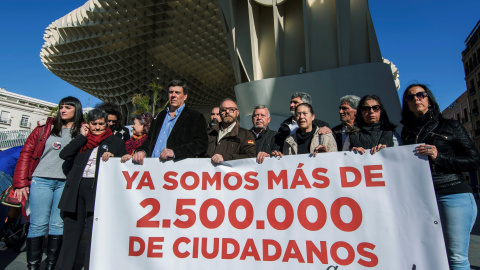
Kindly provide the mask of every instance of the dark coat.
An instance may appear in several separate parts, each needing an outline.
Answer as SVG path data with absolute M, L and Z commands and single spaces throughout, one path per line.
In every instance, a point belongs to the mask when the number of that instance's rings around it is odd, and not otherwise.
M 346 132 L 348 135 L 348 137 L 343 148 L 349 148 L 342 150 L 346 151 L 350 150 L 354 147 L 362 147 L 365 149 L 371 149 L 379 144 L 383 144 L 389 147 L 394 147 L 394 141 L 395 131 L 391 130 L 387 130 L 383 129 L 380 123 L 375 124 L 359 126 L 354 126 L 347 128 Z M 349 143 L 346 143 L 348 139 Z
M 405 144 L 412 144 L 423 143 L 433 145 L 437 148 L 438 152 L 435 162 L 429 158 L 434 186 L 436 192 L 441 191 L 440 193 L 447 193 L 454 187 L 458 191 L 463 190 L 463 192 L 471 192 L 471 188 L 460 172 L 477 170 L 480 165 L 480 155 L 474 144 L 466 131 L 458 121 L 441 117 L 438 113 L 427 113 L 425 121 L 418 127 L 409 127 L 408 123 L 402 120 L 404 127 L 402 131 L 402 138 Z M 413 131 L 415 128 L 418 132 Z
M 342 151 L 343 146 L 342 137 L 342 133 L 343 123 L 340 124 L 332 128 L 332 132 L 335 139 L 337 145 L 337 149 L 338 151 Z
M 167 140 L 166 147 L 173 150 L 176 159 L 181 159 L 199 157 L 203 157 L 207 149 L 208 144 L 207 129 L 207 125 L 204 116 L 200 113 L 187 107 L 185 107 L 176 121 Z M 136 151 L 145 151 L 147 157 L 151 157 L 159 134 L 166 116 L 167 110 L 162 110 L 153 121 L 148 133 L 148 137 Z
M 294 116 L 291 116 L 281 123 L 281 124 L 275 137 L 275 144 L 277 144 L 280 148 L 281 152 L 283 152 L 283 148 L 285 140 L 290 134 L 290 129 L 288 125 L 292 123 L 293 117 Z M 318 119 L 314 119 L 313 124 L 314 125 L 320 128 L 325 126 L 329 128 L 329 124 L 323 121 Z
M 233 128 L 229 133 L 227 133 L 218 143 L 217 140 L 219 132 L 219 125 L 214 126 L 208 133 L 208 142 L 207 157 L 211 157 L 216 154 L 222 155 L 224 161 L 233 160 L 256 157 L 255 137 L 252 132 L 246 129 L 240 127 L 238 121 Z
M 130 132 L 128 128 L 123 126 L 120 129 L 116 130 L 112 130 L 113 134 L 123 140 L 125 142 L 129 140 L 130 138 Z
M 62 211 L 69 212 L 75 212 L 76 208 L 80 182 L 85 168 L 93 149 L 88 149 L 82 153 L 79 152 L 82 147 L 86 144 L 87 138 L 80 134 L 75 137 L 60 153 L 60 158 L 67 160 L 74 160 L 72 169 L 70 171 L 67 176 L 66 183 L 58 206 Z M 93 212 L 94 210 L 96 188 L 96 184 L 101 158 L 104 152 L 110 152 L 116 157 L 120 157 L 126 154 L 125 145 L 124 141 L 113 135 L 103 141 L 98 147 L 96 162 L 94 185 L 92 188 L 92 200 L 88 201 L 86 206 L 87 212 Z
M 280 147 L 279 146 L 275 144 L 275 135 L 278 133 L 270 129 L 267 127 L 263 130 L 262 130 L 258 136 L 259 137 L 255 137 L 256 154 L 258 155 L 259 152 L 265 152 L 271 155 L 274 150 L 280 151 Z M 255 136 L 255 134 L 253 131 L 253 127 L 251 130 L 253 135 Z

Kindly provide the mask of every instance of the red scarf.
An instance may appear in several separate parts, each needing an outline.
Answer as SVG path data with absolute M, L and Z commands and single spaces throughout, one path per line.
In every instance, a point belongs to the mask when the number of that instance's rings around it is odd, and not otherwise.
M 127 140 L 125 145 L 127 153 L 131 155 L 133 155 L 135 150 L 148 138 L 147 134 L 144 134 L 140 136 L 134 135 L 128 140 Z
M 106 128 L 105 132 L 99 135 L 93 135 L 90 130 L 87 135 L 87 143 L 80 149 L 80 153 L 82 153 L 86 151 L 88 149 L 92 149 L 96 147 L 102 142 L 110 136 L 113 135 L 113 134 L 111 130 L 112 129 Z

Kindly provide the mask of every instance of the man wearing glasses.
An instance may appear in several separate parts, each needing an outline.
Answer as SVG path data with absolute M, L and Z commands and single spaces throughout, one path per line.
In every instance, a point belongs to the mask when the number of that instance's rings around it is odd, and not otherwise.
M 220 113 L 221 121 L 220 125 L 215 125 L 208 133 L 208 143 L 207 156 L 210 157 L 213 163 L 218 164 L 226 161 L 247 158 L 251 158 L 256 156 L 255 140 L 254 135 L 250 131 L 239 126 L 237 119 L 239 114 L 237 104 L 231 99 L 227 98 L 221 102 L 220 109 Z
M 168 85 L 169 106 L 155 117 L 148 132 L 148 137 L 136 151 L 132 158 L 134 163 L 143 164 L 144 157 L 155 157 L 161 160 L 193 158 L 203 156 L 207 148 L 208 140 L 206 131 L 207 125 L 204 117 L 201 113 L 187 107 L 185 103 L 188 93 L 188 89 L 187 84 L 179 80 L 172 80 Z

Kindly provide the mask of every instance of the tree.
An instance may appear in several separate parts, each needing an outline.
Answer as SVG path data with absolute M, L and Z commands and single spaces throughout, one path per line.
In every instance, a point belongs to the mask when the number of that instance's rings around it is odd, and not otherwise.
M 160 98 L 159 95 L 163 87 L 155 82 L 153 82 L 148 85 L 148 87 L 153 93 L 153 98 L 151 99 L 149 95 L 135 94 L 132 98 L 132 103 L 135 108 L 134 114 L 141 114 L 147 112 L 152 113 L 150 114 L 155 115 L 162 110 L 168 105 L 168 100 L 162 108 L 155 108 L 157 102 Z

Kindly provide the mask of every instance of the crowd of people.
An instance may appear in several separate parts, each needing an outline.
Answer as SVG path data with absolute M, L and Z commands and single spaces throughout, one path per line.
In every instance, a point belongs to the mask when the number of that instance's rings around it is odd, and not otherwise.
M 40 269 L 45 236 L 48 232 L 46 248 L 46 269 L 73 269 L 82 235 L 85 230 L 87 237 L 84 264 L 85 269 L 89 268 L 90 245 L 98 170 L 101 162 L 113 157 L 121 158 L 121 162 L 130 161 L 142 165 L 145 158 L 158 158 L 163 161 L 203 157 L 210 158 L 214 165 L 227 161 L 254 157 L 260 165 L 266 158 L 302 154 L 318 154 L 327 152 L 352 151 L 361 155 L 373 154 L 387 147 L 394 147 L 404 144 L 421 144 L 415 148 L 416 154 L 428 157 L 443 230 L 450 269 L 469 269 L 468 255 L 469 235 L 476 217 L 477 209 L 471 188 L 461 172 L 476 170 L 480 163 L 480 154 L 460 122 L 443 118 L 435 98 L 426 85 L 416 84 L 408 86 L 403 95 L 402 120 L 403 128 L 400 136 L 396 131 L 397 125 L 389 120 L 387 111 L 379 97 L 375 95 L 367 95 L 361 98 L 353 95 L 344 96 L 339 101 L 340 124 L 331 129 L 326 122 L 315 118 L 311 97 L 307 93 L 297 92 L 292 95 L 289 107 L 291 116 L 281 123 L 277 131 L 269 127 L 271 117 L 267 105 L 257 105 L 252 112 L 252 126 L 250 130 L 240 127 L 238 105 L 233 99 L 227 98 L 211 111 L 209 125 L 201 113 L 186 106 L 189 89 L 185 82 L 174 80 L 167 85 L 169 105 L 156 116 L 146 113 L 132 117 L 133 136 L 122 124 L 122 116 L 120 108 L 110 103 L 102 104 L 88 113 L 84 121 L 80 102 L 74 97 L 63 98 L 58 105 L 59 110 L 56 118 L 48 118 L 45 123 L 40 123 L 28 138 L 20 153 L 13 177 L 16 198 L 22 202 L 25 215 L 29 214 L 30 226 L 27 239 L 27 255 L 28 269 Z

